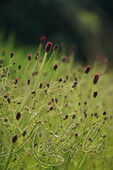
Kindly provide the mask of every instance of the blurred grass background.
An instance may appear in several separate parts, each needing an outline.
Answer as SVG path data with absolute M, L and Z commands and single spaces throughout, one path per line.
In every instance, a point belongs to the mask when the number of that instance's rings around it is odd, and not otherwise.
M 83 61 L 90 60 L 94 59 L 97 55 L 107 57 L 110 61 L 113 61 L 112 53 L 113 35 L 113 1 L 111 0 L 68 0 L 55 0 L 57 1 L 49 0 L 23 0 L 25 1 L 19 0 L 5 0 L 0 2 L 0 33 L 1 31 L 0 38 L 0 46 L 2 46 L 5 41 L 10 37 L 13 37 L 15 46 L 33 46 L 39 43 L 40 36 L 45 35 L 47 36 L 47 41 L 52 41 L 53 43 L 57 43 L 66 42 L 66 49 L 71 49 L 73 46 L 75 51 L 78 59 L 82 59 Z

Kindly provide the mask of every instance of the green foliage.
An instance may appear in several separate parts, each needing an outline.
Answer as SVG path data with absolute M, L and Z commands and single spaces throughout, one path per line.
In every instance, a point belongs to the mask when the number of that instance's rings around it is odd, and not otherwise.
M 38 53 L 30 54 L 26 55 L 26 51 L 22 49 L 15 49 L 13 58 L 9 51 L 7 53 L 8 46 L 5 47 L 6 51 L 0 49 L 2 53 L 0 57 L 0 138 L 0 168 L 4 170 L 8 169 L 15 170 L 13 169 L 32 170 L 38 169 L 40 170 L 44 169 L 51 170 L 53 169 L 58 170 L 65 170 L 79 169 L 83 170 L 90 169 L 96 169 L 100 170 L 104 169 L 113 170 L 112 155 L 113 157 L 112 149 L 113 149 L 112 145 L 113 141 L 112 137 L 113 129 L 113 125 L 112 114 L 113 110 L 112 103 L 113 90 L 112 83 L 113 81 L 112 76 L 112 72 L 104 61 L 96 60 L 90 71 L 86 75 L 83 64 L 74 63 L 73 54 L 71 54 L 67 57 L 61 57 L 65 55 L 61 48 L 61 52 L 53 52 L 45 53 L 42 44 L 39 44 Z M 99 80 L 95 85 L 93 82 L 95 73 L 100 75 Z M 93 95 L 95 90 L 99 93 L 95 98 Z M 57 64 L 58 68 L 54 71 L 54 65 Z M 19 65 L 21 65 L 21 69 L 19 69 Z

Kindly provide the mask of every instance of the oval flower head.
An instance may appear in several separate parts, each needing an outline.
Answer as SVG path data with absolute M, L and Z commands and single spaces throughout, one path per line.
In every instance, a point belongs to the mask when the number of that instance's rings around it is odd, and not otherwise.
M 50 51 L 52 47 L 52 43 L 51 42 L 47 42 L 45 47 L 45 51 L 48 52 Z
M 85 73 L 88 74 L 90 72 L 91 68 L 91 66 L 87 66 L 85 69 Z
M 6 50 L 4 50 L 6 49 L 2 50 L 2 55 L 4 56 L 6 54 Z
M 14 52 L 11 52 L 10 54 L 10 58 L 13 58 L 14 54 Z
M 55 70 L 57 70 L 58 66 L 58 64 L 55 64 L 53 68 Z
M 95 83 L 96 85 L 99 79 L 99 74 L 95 74 L 93 81 L 94 85 Z
M 93 97 L 96 98 L 98 94 L 99 93 L 95 90 L 93 94 Z
M 59 49 L 59 45 L 57 44 L 53 47 L 53 51 L 57 51 Z
M 32 56 L 32 54 L 28 54 L 27 57 L 29 61 L 31 60 Z
M 15 86 L 18 82 L 18 78 L 15 78 L 14 81 Z
M 47 39 L 46 36 L 41 36 L 40 38 L 40 42 L 44 43 L 46 40 Z

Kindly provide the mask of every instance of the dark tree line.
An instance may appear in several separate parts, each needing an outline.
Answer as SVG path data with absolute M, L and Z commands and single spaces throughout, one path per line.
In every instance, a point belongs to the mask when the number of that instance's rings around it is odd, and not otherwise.
M 45 35 L 49 38 L 47 39 L 58 43 L 64 41 L 68 44 L 77 43 L 78 47 L 79 55 L 86 57 L 86 56 L 90 57 L 89 56 L 92 51 L 95 56 L 98 50 L 100 55 L 106 55 L 111 59 L 111 45 L 113 42 L 113 0 L 85 0 L 87 1 L 81 0 L 55 0 L 57 1 L 49 0 L 5 0 L 0 2 L 0 30 L 5 32 L 5 36 L 4 39 L 7 39 L 7 37 L 11 32 L 15 32 L 16 36 L 19 41 L 23 43 L 29 44 L 38 43 L 40 35 Z M 101 23 L 99 28 L 101 31 L 97 33 L 96 31 L 90 33 L 88 29 L 82 24 L 83 28 L 82 28 L 79 20 L 79 16 L 82 10 L 85 10 L 89 12 L 89 16 L 91 12 L 98 16 Z M 89 46 L 90 50 L 88 48 Z

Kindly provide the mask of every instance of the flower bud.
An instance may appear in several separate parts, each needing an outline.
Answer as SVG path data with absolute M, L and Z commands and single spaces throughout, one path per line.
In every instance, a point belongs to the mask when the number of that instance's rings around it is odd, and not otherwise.
M 93 96 L 95 99 L 97 97 L 98 93 L 97 91 L 94 91 Z
M 9 97 L 8 96 L 7 101 L 10 105 L 11 101 Z
M 32 56 L 32 54 L 28 54 L 27 56 L 29 61 L 31 60 Z
M 63 56 L 62 58 L 62 62 L 67 62 L 68 63 L 69 62 L 69 58 L 67 56 Z
M 3 51 L 2 49 L 2 56 L 5 56 L 6 52 L 5 48 Z
M 52 47 L 52 43 L 51 42 L 47 42 L 46 44 L 45 51 L 48 52 L 49 52 Z
M 28 86 L 30 83 L 30 79 L 28 79 L 27 82 Z
M 13 58 L 14 54 L 14 52 L 11 52 L 10 54 L 10 58 Z
M 18 137 L 17 135 L 14 135 L 12 139 L 12 143 L 15 143 L 17 141 Z
M 41 36 L 40 38 L 40 42 L 44 43 L 46 40 L 47 39 L 46 36 Z
M 106 115 L 106 111 L 104 111 L 103 113 L 104 117 Z
M 53 51 L 57 51 L 59 49 L 59 45 L 57 44 L 53 47 Z
M 99 79 L 99 74 L 97 74 L 94 76 L 93 83 L 96 84 L 97 84 L 97 83 Z
M 55 71 L 58 67 L 58 65 L 56 63 L 53 68 Z
M 18 65 L 18 70 L 22 69 L 21 68 L 21 65 Z
M 85 73 L 88 74 L 90 72 L 91 68 L 91 66 L 87 66 L 85 69 Z
M 16 119 L 19 120 L 21 116 L 21 113 L 19 111 L 16 115 Z
M 18 82 L 18 78 L 15 78 L 14 81 L 15 86 Z
M 27 131 L 25 129 L 22 134 L 24 138 L 25 134 L 26 136 Z

